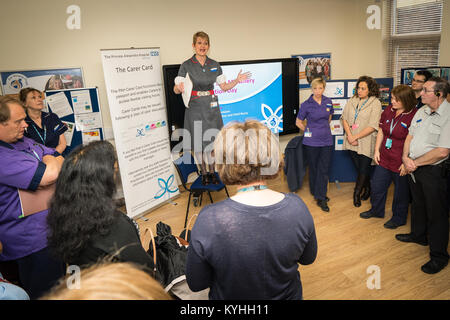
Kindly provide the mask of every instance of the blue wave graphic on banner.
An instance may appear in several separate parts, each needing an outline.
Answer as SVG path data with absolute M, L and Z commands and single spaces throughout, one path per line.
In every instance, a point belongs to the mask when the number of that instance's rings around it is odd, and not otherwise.
M 272 132 L 277 133 L 283 130 L 283 118 L 282 95 L 282 80 L 280 75 L 273 83 L 263 90 L 255 95 L 241 101 L 220 106 L 224 124 L 233 121 L 244 121 L 248 119 L 255 119 L 261 121 L 270 128 Z
M 176 186 L 175 189 L 169 189 L 171 188 L 174 181 L 174 176 L 172 173 L 167 180 L 167 181 L 162 178 L 158 178 L 158 184 L 161 189 L 155 194 L 154 199 L 158 199 L 162 197 L 163 195 L 167 193 L 167 194 L 170 199 L 170 193 L 174 193 L 178 191 L 178 189 Z

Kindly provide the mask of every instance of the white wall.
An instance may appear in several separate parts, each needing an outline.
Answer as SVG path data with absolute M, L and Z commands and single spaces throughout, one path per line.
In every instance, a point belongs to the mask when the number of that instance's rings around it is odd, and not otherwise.
M 450 0 L 444 0 L 443 13 L 442 29 L 441 36 L 440 48 L 439 65 L 442 66 L 450 66 Z
M 83 67 L 86 86 L 98 86 L 99 90 L 105 128 L 111 128 L 111 124 L 100 56 L 100 49 L 135 47 L 160 47 L 162 64 L 179 64 L 192 54 L 192 34 L 201 29 L 209 33 L 211 40 L 210 57 L 220 61 L 289 57 L 293 54 L 300 54 L 332 52 L 332 75 L 334 79 L 356 77 L 364 73 L 377 77 L 384 76 L 380 30 L 367 30 L 366 25 L 366 7 L 376 2 L 365 0 L 278 0 L 231 0 L 224 2 L 199 0 L 195 2 L 178 0 L 98 0 L 94 1 L 80 0 L 19 0 L 0 2 L 0 24 L 1 30 L 0 71 L 72 67 Z M 70 30 L 66 28 L 66 21 L 69 16 L 66 12 L 67 6 L 77 4 L 81 9 L 81 30 Z

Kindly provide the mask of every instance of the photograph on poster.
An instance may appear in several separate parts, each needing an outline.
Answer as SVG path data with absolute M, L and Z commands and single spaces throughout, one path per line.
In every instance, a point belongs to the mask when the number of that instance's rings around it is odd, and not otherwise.
M 379 84 L 380 89 L 380 96 L 379 98 L 381 102 L 383 108 L 387 107 L 390 103 L 390 88 L 387 86 L 383 84 Z
M 450 81 L 450 68 L 441 68 L 441 77 L 447 80 L 448 81 Z
M 64 132 L 64 137 L 65 135 L 67 145 L 70 146 L 72 145 L 72 140 L 75 128 L 75 123 L 67 121 L 61 121 L 65 124 L 64 125 L 69 129 Z
M 441 75 L 441 69 L 439 68 L 429 68 L 427 69 L 433 76 L 434 77 L 440 77 Z
M 412 69 L 410 70 L 406 70 L 404 71 L 403 80 L 403 84 L 410 85 L 412 84 L 412 80 L 414 76 L 416 70 Z
M 298 58 L 299 62 L 299 84 L 300 88 L 308 88 L 311 82 L 315 78 L 320 77 L 326 80 L 331 80 L 331 53 L 324 53 L 322 54 L 314 54 L 296 55 L 292 55 L 293 58 Z
M 41 91 L 54 90 L 78 88 L 84 87 L 83 73 L 81 68 L 66 68 L 62 69 L 30 70 L 0 72 L 1 85 L 3 94 L 18 94 L 22 88 L 32 87 Z

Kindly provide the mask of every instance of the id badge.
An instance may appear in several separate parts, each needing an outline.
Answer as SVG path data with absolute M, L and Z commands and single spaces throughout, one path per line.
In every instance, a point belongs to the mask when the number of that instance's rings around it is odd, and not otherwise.
M 356 122 L 355 124 L 353 124 L 351 128 L 353 129 L 351 130 L 356 130 L 359 126 Z
M 212 99 L 210 105 L 211 108 L 215 108 L 218 107 L 218 100 L 217 96 L 213 95 L 212 94 Z
M 392 146 L 392 139 L 388 138 L 387 139 L 385 145 L 386 149 L 390 149 Z
M 312 137 L 312 132 L 310 131 L 305 131 L 304 136 L 305 137 L 309 138 Z

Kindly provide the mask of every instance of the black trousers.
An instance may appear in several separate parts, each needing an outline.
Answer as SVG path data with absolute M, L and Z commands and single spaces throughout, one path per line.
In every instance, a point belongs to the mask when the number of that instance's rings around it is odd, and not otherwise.
M 332 155 L 333 150 L 333 146 L 315 147 L 304 145 L 303 146 L 306 156 L 309 169 L 309 179 L 310 191 L 314 198 L 320 200 L 326 200 L 328 181 L 329 180 L 328 176 Z
M 20 281 L 32 300 L 40 297 L 52 288 L 57 283 L 59 279 L 65 275 L 65 264 L 53 258 L 50 253 L 48 247 L 17 260 L 19 271 Z
M 415 180 L 409 174 L 408 178 L 412 199 L 411 222 L 411 232 L 413 237 L 419 240 L 428 240 L 430 248 L 430 259 L 442 262 L 448 261 L 449 257 L 447 249 L 449 238 L 449 214 L 447 186 L 447 179 L 443 174 L 442 166 L 436 166 L 429 165 L 420 167 L 413 173 Z
M 349 153 L 357 171 L 358 175 L 362 174 L 363 175 L 370 176 L 371 170 L 371 165 L 372 159 L 364 155 L 360 154 L 354 151 L 349 151 Z

